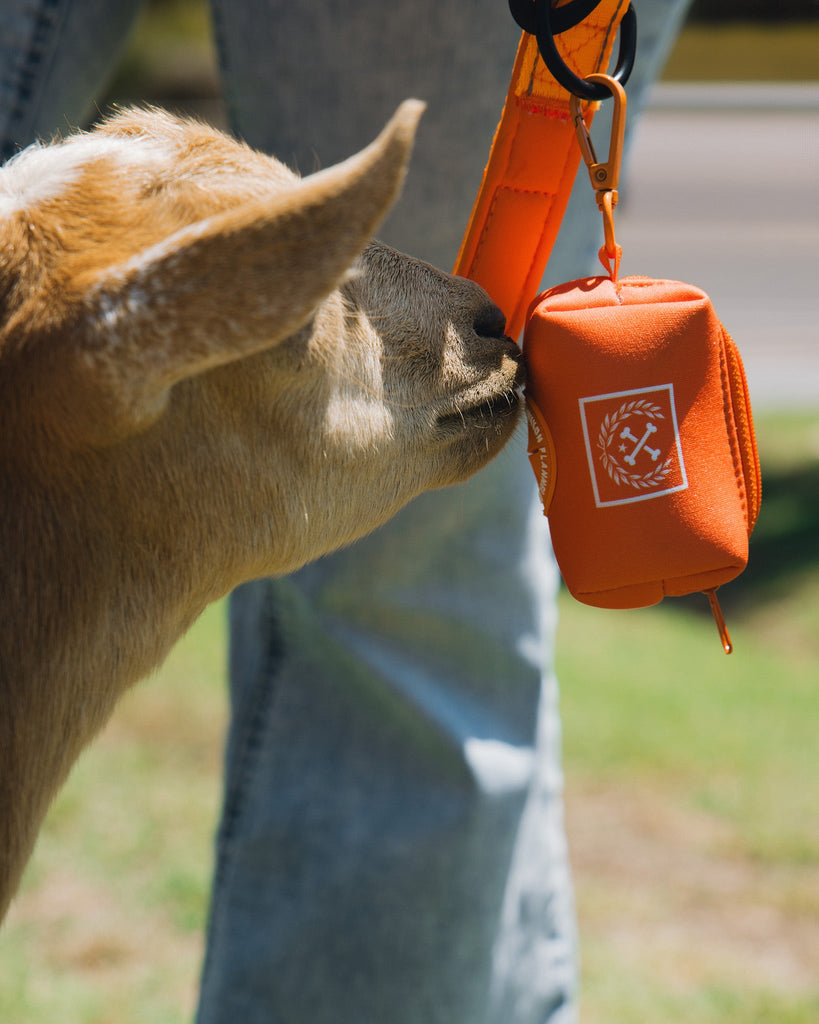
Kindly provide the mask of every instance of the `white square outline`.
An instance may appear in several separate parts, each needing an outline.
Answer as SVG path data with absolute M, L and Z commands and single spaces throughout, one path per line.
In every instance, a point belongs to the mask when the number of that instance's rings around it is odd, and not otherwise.
M 684 490 L 688 488 L 687 476 L 684 463 L 675 405 L 673 383 L 585 397 L 578 400 L 588 464 L 596 505 L 599 508 L 629 504 L 645 501 Z M 585 411 L 585 403 L 660 391 L 668 390 L 672 422 L 679 463 L 683 482 L 674 487 L 626 498 L 606 501 L 602 501 L 599 494 L 593 456 Z

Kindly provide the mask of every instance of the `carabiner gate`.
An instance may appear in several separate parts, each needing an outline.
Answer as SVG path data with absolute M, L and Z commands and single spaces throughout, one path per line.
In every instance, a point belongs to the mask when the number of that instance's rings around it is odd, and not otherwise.
M 570 110 L 579 146 L 588 170 L 598 207 L 603 215 L 606 253 L 610 260 L 615 260 L 617 249 L 614 229 L 613 212 L 618 200 L 618 187 L 623 151 L 627 101 L 624 87 L 613 77 L 603 74 L 591 74 L 585 80 L 604 86 L 610 91 L 614 101 L 608 159 L 604 162 L 598 160 L 580 106 L 580 99 L 573 94 L 570 98 Z
M 596 192 L 607 191 L 616 191 L 618 187 L 624 142 L 624 138 L 627 102 L 625 90 L 619 82 L 610 76 L 603 74 L 591 74 L 584 80 L 605 86 L 611 92 L 614 102 L 608 160 L 604 162 L 598 161 L 580 106 L 580 99 L 573 94 L 569 97 L 570 110 L 579 146 L 588 170 L 592 186 Z

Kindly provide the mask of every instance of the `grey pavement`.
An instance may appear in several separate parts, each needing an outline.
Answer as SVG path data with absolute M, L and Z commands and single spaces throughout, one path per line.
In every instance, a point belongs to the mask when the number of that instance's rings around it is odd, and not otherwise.
M 759 85 L 657 86 L 636 129 L 615 221 L 618 242 L 624 247 L 621 273 L 678 279 L 698 286 L 711 296 L 715 309 L 743 355 L 754 408 L 819 407 L 819 85 L 773 86 Z

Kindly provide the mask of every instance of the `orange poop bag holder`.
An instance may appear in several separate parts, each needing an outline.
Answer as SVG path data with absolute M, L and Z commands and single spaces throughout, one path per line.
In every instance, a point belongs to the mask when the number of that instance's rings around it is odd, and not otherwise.
M 716 316 L 707 295 L 695 287 L 673 281 L 602 276 L 555 287 L 539 297 L 532 310 L 524 341 L 528 373 L 529 449 L 559 565 L 570 592 L 581 602 L 605 608 L 630 608 L 658 603 L 663 597 L 714 590 L 737 576 L 747 564 L 749 539 L 760 505 L 759 471 L 743 369 L 736 349 Z
M 540 295 L 531 306 L 523 344 L 528 373 L 529 454 L 549 521 L 555 554 L 567 587 L 580 602 L 604 608 L 633 608 L 697 591 L 708 593 L 726 652 L 732 646 L 715 595 L 716 588 L 738 576 L 747 563 L 749 537 L 760 509 L 760 473 L 745 377 L 739 353 L 718 319 L 707 295 L 696 287 L 678 282 L 640 277 L 617 278 L 621 252 L 614 239 L 613 219 L 617 166 L 597 163 L 582 120 L 572 104 L 582 148 L 602 211 L 607 235 L 600 260 L 610 273 L 557 286 Z M 611 83 L 616 102 L 612 144 L 618 165 L 625 97 L 619 84 Z
M 584 81 L 605 85 L 615 98 L 609 161 L 598 162 L 588 134 L 593 109 L 582 111 L 577 97 L 550 99 L 543 133 L 552 139 L 560 122 L 577 138 L 604 221 L 605 243 L 599 254 L 607 274 L 566 283 L 548 290 L 529 303 L 523 345 L 526 362 L 529 451 L 563 580 L 578 601 L 604 608 L 635 608 L 701 590 L 708 595 L 725 651 L 733 649 L 716 597 L 717 588 L 738 576 L 747 564 L 749 540 L 761 503 L 760 473 L 744 371 L 736 346 L 723 328 L 706 293 L 688 284 L 644 277 L 618 278 L 621 251 L 615 240 L 613 219 L 624 133 L 626 98 L 621 84 L 607 75 L 591 72 Z M 500 304 L 511 301 L 510 331 L 518 331 L 531 296 L 530 283 L 540 277 L 573 177 L 567 142 L 563 145 L 559 195 L 550 169 L 540 170 L 541 151 L 534 164 L 524 158 L 530 136 L 539 110 L 523 90 L 538 80 L 536 44 L 524 33 L 506 106 L 455 271 L 477 279 Z M 545 208 L 558 212 L 544 224 L 542 241 L 502 261 L 502 235 L 517 232 L 522 213 L 506 195 L 518 196 L 518 206 L 533 195 L 525 213 L 537 216 L 540 207 L 531 204 L 546 194 Z M 543 90 L 555 90 L 549 79 Z

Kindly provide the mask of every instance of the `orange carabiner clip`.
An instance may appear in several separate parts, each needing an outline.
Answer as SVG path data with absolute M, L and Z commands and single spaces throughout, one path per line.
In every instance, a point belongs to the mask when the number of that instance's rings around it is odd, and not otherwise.
M 608 159 L 604 162 L 598 160 L 580 106 L 580 99 L 572 94 L 570 98 L 570 110 L 577 138 L 604 221 L 606 251 L 610 258 L 614 257 L 616 246 L 613 218 L 613 210 L 617 203 L 619 178 L 622 160 L 627 104 L 626 94 L 622 85 L 612 77 L 604 74 L 590 74 L 586 80 L 604 86 L 610 90 L 614 103 Z

